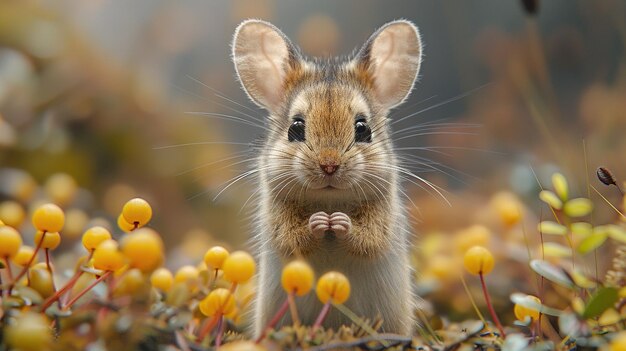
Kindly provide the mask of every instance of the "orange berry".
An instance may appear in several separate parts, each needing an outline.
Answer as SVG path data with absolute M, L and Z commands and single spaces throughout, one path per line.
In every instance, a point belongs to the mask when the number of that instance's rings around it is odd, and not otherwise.
M 321 276 L 317 283 L 316 292 L 319 299 L 324 304 L 332 299 L 332 302 L 340 304 L 345 302 L 349 298 L 351 289 L 349 281 L 344 275 L 338 272 L 332 271 Z
M 228 315 L 232 313 L 236 307 L 234 297 L 228 289 L 221 288 L 217 288 L 209 293 L 199 304 L 199 308 L 202 313 L 207 317 L 211 317 L 217 314 Z
M 163 261 L 163 255 L 164 248 L 163 243 L 160 237 L 154 230 L 147 228 L 142 228 L 137 230 L 131 235 L 125 236 L 121 243 L 122 251 L 128 260 L 131 267 L 139 269 L 144 272 L 149 272 L 157 268 Z
M 119 251 L 118 247 L 118 243 L 113 240 L 106 240 L 101 243 L 98 246 L 95 250 L 93 256 L 93 264 L 94 268 L 101 270 L 108 271 L 115 271 L 123 267 L 125 263 L 123 254 Z
M 207 251 L 204 256 L 204 263 L 212 269 L 221 269 L 225 260 L 229 256 L 229 252 L 224 248 L 220 246 L 214 246 Z
M 314 278 L 314 273 L 311 267 L 305 262 L 298 259 L 287 264 L 283 269 L 281 280 L 282 285 L 284 289 L 288 294 L 293 292 L 298 296 L 302 296 L 308 293 L 312 289 Z
M 251 255 L 243 251 L 235 251 L 227 257 L 223 264 L 222 269 L 224 273 L 224 279 L 231 282 L 239 284 L 244 283 L 250 279 L 254 274 L 256 269 L 254 260 Z
M 12 227 L 4 225 L 0 227 L 0 257 L 7 257 L 11 258 L 16 255 L 19 249 L 22 244 L 22 239 L 18 231 Z
M 174 283 L 174 279 L 172 273 L 168 269 L 164 268 L 159 268 L 152 273 L 150 279 L 152 286 L 164 292 L 168 292 Z
M 174 279 L 175 283 L 179 283 L 196 284 L 199 277 L 199 270 L 195 267 L 190 265 L 186 265 L 178 269 L 175 275 Z
M 61 241 L 61 237 L 59 233 L 55 232 L 44 232 L 38 231 L 37 232 L 34 239 L 36 245 L 41 245 L 40 248 L 53 250 L 58 247 Z M 43 242 L 40 244 L 43 239 Z
M 32 222 L 34 226 L 38 231 L 47 232 L 59 232 L 63 228 L 64 222 L 64 214 L 62 210 L 57 205 L 49 203 L 50 204 L 45 204 L 36 209 L 34 213 L 32 218 Z
M 78 186 L 75 180 L 70 175 L 63 173 L 58 173 L 49 177 L 44 185 L 45 191 L 49 198 L 53 201 L 63 206 L 71 202 L 74 198 L 78 190 Z
M 133 224 L 128 223 L 121 213 L 118 217 L 117 222 L 119 228 L 123 231 L 127 233 L 132 231 L 135 229 Z
M 34 253 L 34 248 L 30 246 L 24 245 L 19 248 L 19 249 L 15 255 L 16 256 L 13 256 L 12 260 L 15 264 L 19 266 L 24 267 L 27 265 Z M 31 261 L 31 266 L 34 265 L 36 260 Z
M 528 317 L 535 321 L 538 320 L 540 313 L 538 310 L 532 309 L 515 303 L 514 308 L 514 314 L 518 320 L 523 321 Z M 532 295 L 527 295 L 526 298 L 538 303 L 541 304 L 541 300 L 537 297 Z
M 26 216 L 25 211 L 21 204 L 15 201 L 7 201 L 0 203 L 0 219 L 7 225 L 11 226 L 15 228 L 19 228 L 22 224 Z
M 474 246 L 467 251 L 464 256 L 464 265 L 467 271 L 472 274 L 476 275 L 481 274 L 489 274 L 495 266 L 494 258 L 490 251 L 485 248 L 481 246 Z
M 141 227 L 147 224 L 150 220 L 152 216 L 152 211 L 151 207 L 148 202 L 143 199 L 139 198 L 135 198 L 130 200 L 124 205 L 122 210 L 122 214 L 124 218 L 128 223 Z
M 111 239 L 111 235 L 109 231 L 105 228 L 100 226 L 95 226 L 90 228 L 83 234 L 82 239 L 82 243 L 85 248 L 89 251 L 95 250 L 98 245 L 104 241 Z

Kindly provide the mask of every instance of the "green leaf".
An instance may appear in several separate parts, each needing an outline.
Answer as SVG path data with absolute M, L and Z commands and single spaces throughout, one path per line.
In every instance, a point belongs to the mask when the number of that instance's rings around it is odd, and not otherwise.
M 606 240 L 608 236 L 606 232 L 601 231 L 597 232 L 582 240 L 577 249 L 578 252 L 582 254 L 586 254 L 594 250 L 602 245 Z
M 543 252 L 545 256 L 550 257 L 555 257 L 559 258 L 570 257 L 572 256 L 572 251 L 570 248 L 557 243 L 551 242 L 545 242 L 543 245 Z
M 587 304 L 583 313 L 583 317 L 588 319 L 593 318 L 600 316 L 603 312 L 614 305 L 619 298 L 618 293 L 618 289 L 611 287 L 606 287 L 599 290 L 592 296 Z
M 546 261 L 536 259 L 530 262 L 530 266 L 536 273 L 549 280 L 555 283 L 573 290 L 576 286 L 569 276 L 562 268 L 554 265 Z
M 555 222 L 551 221 L 543 221 L 539 223 L 538 229 L 541 233 L 545 234 L 554 235 L 565 235 L 567 232 L 567 228 L 564 226 Z
M 563 210 L 566 215 L 570 217 L 582 217 L 587 215 L 591 212 L 593 208 L 593 204 L 589 199 L 583 198 L 577 198 L 569 201 L 564 204 Z
M 586 222 L 574 222 L 576 223 L 572 223 L 570 227 L 573 234 L 578 235 L 582 237 L 585 237 L 591 235 L 593 231 L 593 228 L 591 224 Z
M 563 204 L 561 200 L 552 191 L 546 190 L 544 190 L 539 193 L 539 197 L 543 202 L 547 204 L 554 209 L 559 210 L 562 208 Z

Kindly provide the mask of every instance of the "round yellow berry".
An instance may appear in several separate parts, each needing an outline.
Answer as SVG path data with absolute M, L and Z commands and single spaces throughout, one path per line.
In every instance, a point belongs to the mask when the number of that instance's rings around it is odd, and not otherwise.
M 235 251 L 227 257 L 223 264 L 222 269 L 224 273 L 224 279 L 231 282 L 239 284 L 244 283 L 250 279 L 254 274 L 256 269 L 254 260 L 251 255 L 243 251 Z
M 214 246 L 207 251 L 204 256 L 204 263 L 212 269 L 221 269 L 225 260 L 229 256 L 229 252 L 224 248 L 220 246 Z
M 22 224 L 26 215 L 25 211 L 21 204 L 15 201 L 5 201 L 0 204 L 0 219 L 7 225 L 11 226 L 15 228 L 19 228 Z
M 135 198 L 128 201 L 123 207 L 122 211 L 122 215 L 127 222 L 135 226 L 140 227 L 146 225 L 150 220 L 152 216 L 152 211 L 151 207 L 148 202 L 143 199 L 139 198 Z
M 530 317 L 531 320 L 535 321 L 539 319 L 540 311 L 524 306 L 515 303 L 514 308 L 514 314 L 517 319 L 521 321 L 525 321 L 526 317 Z M 526 298 L 535 302 L 541 305 L 541 300 L 537 297 L 532 295 L 527 295 Z
M 174 279 L 175 283 L 196 284 L 199 277 L 199 272 L 197 268 L 193 266 L 189 265 L 185 265 L 177 270 L 176 275 L 175 273 Z
M 90 228 L 83 234 L 82 239 L 82 243 L 85 248 L 89 251 L 95 250 L 98 245 L 104 241 L 111 239 L 111 235 L 109 231 L 105 228 L 100 226 L 95 226 Z
M 522 205 L 518 199 L 513 193 L 502 191 L 493 196 L 491 201 L 491 205 L 494 210 L 498 215 L 503 223 L 508 226 L 512 226 L 516 224 L 521 220 L 522 216 Z
M 49 177 L 44 186 L 45 191 L 49 198 L 56 203 L 62 205 L 66 205 L 70 203 L 74 198 L 78 190 L 78 186 L 75 180 L 70 175 L 63 173 L 58 173 Z
M 123 274 L 118 280 L 116 284 L 114 293 L 116 297 L 117 296 L 132 295 L 139 291 L 145 284 L 146 280 L 142 272 L 138 269 L 130 269 Z
M 66 212 L 66 224 L 63 231 L 64 237 L 69 238 L 73 240 L 77 238 L 82 234 L 85 229 L 88 222 L 90 222 L 90 219 L 85 212 L 79 209 L 71 209 Z
M 317 283 L 316 290 L 317 295 L 320 301 L 325 304 L 332 299 L 332 302 L 340 304 L 345 302 L 349 298 L 351 289 L 349 280 L 342 274 L 338 272 L 332 271 L 327 273 L 326 273 L 320 277 Z
M 101 270 L 108 271 L 115 271 L 123 267 L 125 263 L 123 254 L 119 250 L 118 243 L 113 240 L 108 239 L 104 241 L 98 245 L 94 252 L 93 257 L 93 264 L 94 268 Z
M 34 251 L 33 247 L 25 245 L 24 245 L 19 248 L 19 249 L 15 255 L 14 257 L 13 255 L 12 261 L 17 265 L 23 267 L 25 267 L 29 262 L 34 253 Z M 31 267 L 34 263 L 35 264 L 36 259 L 31 262 Z
M 61 237 L 59 233 L 55 232 L 45 232 L 37 231 L 34 240 L 36 245 L 40 246 L 43 249 L 47 249 L 52 250 L 56 249 L 59 245 L 61 241 Z
M 12 227 L 4 225 L 5 226 L 0 226 L 0 257 L 4 258 L 7 257 L 11 258 L 16 255 L 19 249 L 22 244 L 22 239 L 18 231 Z
M 480 274 L 487 274 L 491 272 L 494 266 L 494 258 L 490 251 L 485 248 L 481 246 L 474 246 L 467 251 L 464 256 L 464 265 L 466 269 L 469 273 L 477 275 Z
M 128 223 L 121 213 L 117 219 L 117 224 L 119 228 L 123 231 L 127 233 L 133 231 L 135 228 L 133 224 Z
M 228 289 L 221 288 L 217 288 L 209 293 L 199 304 L 199 308 L 202 313 L 207 317 L 211 317 L 217 314 L 228 315 L 232 313 L 236 307 L 234 297 Z
M 53 337 L 51 328 L 49 328 L 49 323 L 44 314 L 32 312 L 23 312 L 15 319 L 14 323 L 8 324 L 5 331 L 6 342 L 11 349 L 26 351 L 31 351 L 48 350 L 52 343 Z
M 168 292 L 174 283 L 174 279 L 172 273 L 168 269 L 164 268 L 159 268 L 152 273 L 150 279 L 152 286 L 164 292 Z
M 621 331 L 613 338 L 610 344 L 609 349 L 611 351 L 625 351 L 626 349 L 626 331 Z
M 64 214 L 60 207 L 54 204 L 49 203 L 41 206 L 35 210 L 32 218 L 32 222 L 34 226 L 38 231 L 53 232 L 59 232 L 63 228 L 64 222 Z
M 467 251 L 470 248 L 474 246 L 481 246 L 488 245 L 491 238 L 491 231 L 487 227 L 480 225 L 473 225 L 469 227 L 460 231 L 455 235 L 454 239 L 458 252 L 462 253 Z
M 287 264 L 283 269 L 281 279 L 282 286 L 287 293 L 294 293 L 298 296 L 302 296 L 308 293 L 312 289 L 314 278 L 314 273 L 311 267 L 305 262 L 298 259 Z
M 40 294 L 44 299 L 54 294 L 54 287 L 52 277 L 49 270 L 47 268 L 44 262 L 44 266 L 42 268 L 39 264 L 32 267 L 29 272 L 29 286 Z
M 144 272 L 150 272 L 157 268 L 163 262 L 164 248 L 163 243 L 159 235 L 154 230 L 147 228 L 142 228 L 137 230 L 131 235 L 125 236 L 121 243 L 122 252 L 128 260 L 131 267 L 139 269 Z

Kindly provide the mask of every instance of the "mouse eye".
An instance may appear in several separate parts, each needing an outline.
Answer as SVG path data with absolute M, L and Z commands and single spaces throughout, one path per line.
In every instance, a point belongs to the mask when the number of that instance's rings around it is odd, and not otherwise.
M 355 126 L 355 142 L 362 142 L 369 143 L 372 141 L 371 130 L 365 119 L 361 118 L 356 121 Z
M 298 117 L 294 118 L 293 122 L 289 128 L 288 133 L 288 141 L 291 142 L 301 142 L 305 141 L 305 124 L 303 119 Z

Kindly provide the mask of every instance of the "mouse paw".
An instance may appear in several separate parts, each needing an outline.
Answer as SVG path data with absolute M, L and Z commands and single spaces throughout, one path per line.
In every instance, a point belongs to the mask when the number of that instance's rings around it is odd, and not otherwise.
M 330 230 L 333 231 L 338 238 L 344 237 L 352 230 L 352 225 L 350 217 L 344 213 L 340 212 L 336 212 L 330 215 Z
M 317 212 L 310 217 L 308 226 L 311 232 L 315 237 L 319 239 L 324 238 L 327 232 L 331 230 L 331 226 L 330 217 L 327 213 L 323 212 Z

